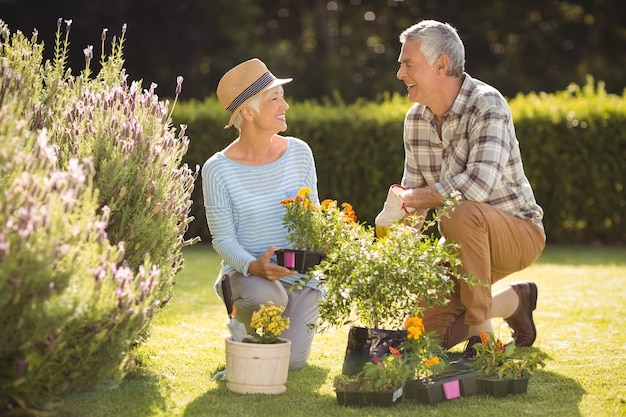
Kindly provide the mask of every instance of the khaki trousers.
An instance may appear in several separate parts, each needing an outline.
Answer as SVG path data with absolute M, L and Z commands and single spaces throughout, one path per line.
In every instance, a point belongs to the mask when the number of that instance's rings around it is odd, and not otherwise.
M 491 285 L 511 273 L 524 269 L 535 261 L 541 254 L 545 246 L 545 235 L 542 229 L 529 220 L 516 217 L 487 204 L 470 201 L 464 201 L 454 209 L 450 216 L 440 219 L 439 228 L 443 237 L 460 245 L 459 254 L 462 265 L 459 272 L 464 273 L 469 272 L 485 285 L 470 286 L 463 281 L 457 282 L 449 304 L 445 306 L 435 306 L 424 311 L 424 323 L 426 331 L 434 331 L 441 337 L 444 348 L 449 348 L 467 339 L 469 326 L 481 324 L 492 318 L 491 310 L 492 300 Z

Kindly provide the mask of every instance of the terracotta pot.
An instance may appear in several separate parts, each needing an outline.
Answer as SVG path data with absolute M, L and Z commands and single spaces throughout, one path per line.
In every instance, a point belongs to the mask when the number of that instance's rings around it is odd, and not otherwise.
M 263 344 L 236 342 L 230 337 L 226 339 L 226 372 L 227 388 L 231 391 L 245 394 L 254 393 L 277 394 L 285 392 L 289 366 L 291 343 L 288 339 L 279 338 L 280 343 L 272 344 Z

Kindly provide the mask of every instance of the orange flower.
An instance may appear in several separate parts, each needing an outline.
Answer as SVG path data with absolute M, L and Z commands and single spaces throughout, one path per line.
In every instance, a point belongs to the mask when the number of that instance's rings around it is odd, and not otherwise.
M 424 327 L 423 320 L 419 317 L 408 317 L 403 325 L 406 327 L 408 335 L 407 336 L 408 338 L 416 340 L 420 338 L 424 331 Z
M 356 222 L 357 219 L 356 214 L 354 210 L 352 205 L 348 203 L 342 203 L 343 213 L 344 217 L 346 217 L 348 223 L 349 222 Z
M 430 359 L 426 359 L 424 362 L 424 364 L 426 367 L 430 367 L 434 365 L 438 365 L 440 361 L 439 362 L 439 357 L 436 356 Z
M 330 208 L 332 205 L 334 201 L 335 200 L 327 199 L 326 199 L 321 202 L 320 206 L 322 210 L 326 210 Z
M 286 198 L 288 199 L 281 200 L 280 203 L 281 205 L 286 206 L 286 205 L 294 203 L 294 199 L 292 198 Z
M 481 330 L 480 335 L 481 342 L 484 346 L 485 345 L 488 343 L 489 339 L 489 335 L 485 332 L 482 332 Z

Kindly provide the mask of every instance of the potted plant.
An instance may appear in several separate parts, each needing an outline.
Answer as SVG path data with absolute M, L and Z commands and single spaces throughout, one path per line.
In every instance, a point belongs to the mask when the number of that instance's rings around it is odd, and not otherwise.
M 515 343 L 503 344 L 494 334 L 480 332 L 481 343 L 475 343 L 473 347 L 477 352 L 471 363 L 472 368 L 478 373 L 478 381 L 479 389 L 482 393 L 498 397 L 513 394 L 526 393 L 529 379 L 539 367 L 545 367 L 545 356 L 538 352 L 532 352 L 525 355 L 516 355 Z
M 358 374 L 352 375 L 340 374 L 335 377 L 334 383 L 338 404 L 348 406 L 369 406 L 374 405 L 387 407 L 396 404 L 402 397 L 404 385 L 411 373 L 411 369 L 406 360 L 398 349 L 389 346 L 388 353 L 380 357 L 376 357 L 366 363 Z
M 385 327 L 400 328 L 406 316 L 416 314 L 416 302 L 420 301 L 421 307 L 429 307 L 438 304 L 445 304 L 453 290 L 456 279 L 474 281 L 456 272 L 456 268 L 460 263 L 458 256 L 458 245 L 449 241 L 443 241 L 432 234 L 426 234 L 405 225 L 425 220 L 415 215 L 407 218 L 406 222 L 393 224 L 384 238 L 374 239 L 374 231 L 371 226 L 359 225 L 351 233 L 338 241 L 335 249 L 328 253 L 325 261 L 315 268 L 315 275 L 323 279 L 327 294 L 320 306 L 320 317 L 325 324 L 334 326 L 358 323 L 370 327 Z M 442 209 L 438 216 L 424 221 L 424 231 L 435 225 L 439 216 L 447 215 L 454 207 L 450 204 Z
M 418 314 L 417 304 L 423 308 L 446 303 L 454 288 L 455 280 L 465 280 L 472 283 L 476 281 L 457 272 L 459 262 L 457 245 L 453 242 L 440 240 L 436 235 L 425 233 L 437 223 L 438 217 L 446 215 L 453 209 L 455 201 L 448 201 L 435 217 L 425 220 L 414 215 L 407 218 L 404 222 L 391 225 L 386 236 L 374 240 L 374 230 L 370 226 L 358 225 L 357 230 L 338 243 L 335 249 L 328 253 L 326 259 L 314 269 L 313 275 L 321 279 L 326 296 L 320 301 L 320 327 L 351 325 L 343 373 L 356 374 L 367 358 L 363 353 L 373 338 L 377 341 L 373 345 L 398 346 L 407 334 L 399 331 L 405 317 Z M 406 225 L 414 224 L 424 221 L 424 233 Z M 376 329 L 383 329 L 394 333 L 388 336 Z M 379 337 L 389 339 L 380 341 Z
M 286 199 L 279 202 L 286 208 L 283 217 L 283 224 L 289 232 L 288 240 L 294 247 L 287 249 L 281 249 L 276 252 L 278 264 L 296 270 L 301 273 L 305 273 L 324 259 L 328 253 L 334 249 L 338 242 L 354 231 L 356 223 L 356 216 L 350 204 L 344 203 L 339 206 L 337 201 L 328 199 L 323 201 L 317 207 L 309 198 L 311 191 L 308 187 L 301 188 L 295 197 Z
M 422 319 L 417 316 L 406 318 L 404 326 L 407 331 L 407 339 L 400 345 L 412 373 L 404 389 L 404 397 L 415 402 L 433 404 L 463 396 L 476 395 L 476 373 L 469 371 L 449 371 L 446 361 L 446 351 L 434 332 L 425 332 Z
M 227 388 L 233 392 L 242 393 L 255 393 L 278 394 L 285 391 L 289 365 L 291 344 L 289 340 L 279 337 L 281 333 L 289 327 L 289 317 L 283 317 L 284 307 L 275 306 L 270 302 L 266 305 L 262 304 L 259 310 L 252 314 L 251 327 L 256 328 L 256 333 L 248 336 L 241 342 L 234 341 L 232 337 L 226 338 L 226 372 Z

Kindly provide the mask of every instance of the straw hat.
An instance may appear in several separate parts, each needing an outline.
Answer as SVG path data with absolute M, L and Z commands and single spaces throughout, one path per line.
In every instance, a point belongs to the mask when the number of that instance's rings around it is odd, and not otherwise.
M 266 90 L 292 81 L 292 78 L 282 79 L 278 79 L 271 73 L 263 62 L 257 58 L 253 58 L 238 65 L 227 72 L 221 79 L 217 88 L 217 96 L 221 105 L 232 114 L 228 123 L 225 128 L 232 126 L 235 118 L 239 110 L 256 95 Z

